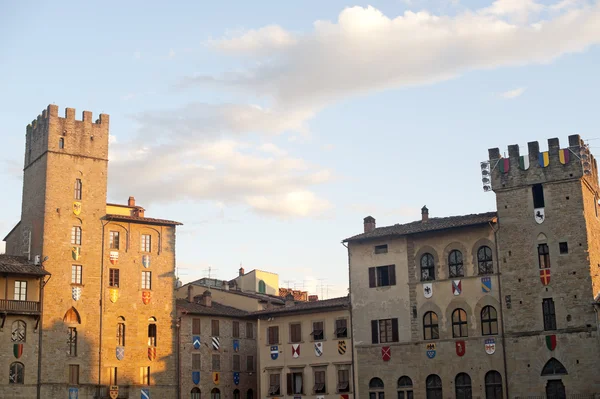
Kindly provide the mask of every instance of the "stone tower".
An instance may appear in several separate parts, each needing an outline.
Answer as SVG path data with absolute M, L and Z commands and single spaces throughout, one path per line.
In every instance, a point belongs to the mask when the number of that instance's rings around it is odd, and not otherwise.
M 600 375 L 597 371 L 597 360 L 600 356 L 595 298 L 600 291 L 600 223 L 598 217 L 598 173 L 596 161 L 578 135 L 572 135 L 566 148 L 561 149 L 558 138 L 548 139 L 548 152 L 540 152 L 538 142 L 528 142 L 528 154 L 521 155 L 518 145 L 509 145 L 509 157 L 504 159 L 497 148 L 489 149 L 489 167 L 491 171 L 491 187 L 496 195 L 499 224 L 497 235 L 505 339 L 508 386 L 508 397 L 543 396 L 561 398 L 565 395 L 600 393 Z

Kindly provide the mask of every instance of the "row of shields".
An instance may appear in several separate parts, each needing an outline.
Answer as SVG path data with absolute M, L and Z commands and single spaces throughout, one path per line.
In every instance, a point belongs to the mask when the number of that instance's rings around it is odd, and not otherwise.
M 316 342 L 313 344 L 314 348 L 314 353 L 316 357 L 320 357 L 324 354 L 323 342 Z M 291 344 L 292 358 L 299 358 L 301 354 L 301 344 Z M 344 355 L 347 349 L 346 340 L 342 340 L 337 342 L 337 351 L 339 355 Z M 278 345 L 271 345 L 270 350 L 271 360 L 276 360 L 279 356 L 280 351 Z

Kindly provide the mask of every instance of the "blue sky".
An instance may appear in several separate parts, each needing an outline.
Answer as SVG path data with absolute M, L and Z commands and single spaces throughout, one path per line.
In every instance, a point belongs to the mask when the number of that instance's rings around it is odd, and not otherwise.
M 179 220 L 185 224 L 178 230 L 177 265 L 183 282 L 207 275 L 210 265 L 214 277 L 233 278 L 241 262 L 246 270 L 257 268 L 278 273 L 283 284 L 331 297 L 347 293 L 347 252 L 339 241 L 362 231 L 362 218 L 372 214 L 380 226 L 419 219 L 421 206 L 428 205 L 431 217 L 481 212 L 495 209 L 494 194 L 482 192 L 479 163 L 487 158 L 487 149 L 539 140 L 543 150 L 547 138 L 559 137 L 564 146 L 569 134 L 579 133 L 593 148 L 597 138 L 600 49 L 600 4 L 590 0 L 535 1 L 531 0 L 468 1 L 464 0 L 304 1 L 141 2 L 59 3 L 5 2 L 0 5 L 0 129 L 4 144 L 0 149 L 0 178 L 4 184 L 0 228 L 7 233 L 19 219 L 25 126 L 50 103 L 77 109 L 111 114 L 111 136 L 108 201 L 124 203 L 133 194 L 149 216 Z

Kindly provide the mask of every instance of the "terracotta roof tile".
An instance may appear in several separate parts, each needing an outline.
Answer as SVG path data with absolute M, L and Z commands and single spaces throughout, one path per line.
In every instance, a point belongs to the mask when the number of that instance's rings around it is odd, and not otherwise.
M 182 223 L 175 221 L 160 219 L 144 217 L 131 216 L 125 215 L 111 214 L 107 214 L 103 219 L 110 220 L 132 221 L 149 224 L 164 225 L 183 225 Z
M 177 299 L 177 308 L 189 314 L 217 316 L 232 317 L 243 318 L 248 316 L 252 313 L 243 310 L 218 303 L 213 300 L 210 307 L 198 303 L 190 302 L 184 299 Z
M 297 302 L 292 306 L 286 307 L 282 307 L 260 311 L 254 312 L 252 314 L 257 316 L 275 314 L 283 314 L 301 312 L 316 312 L 324 310 L 349 308 L 349 299 L 347 296 L 341 297 L 311 302 Z
M 19 274 L 34 275 L 39 276 L 50 275 L 50 273 L 39 266 L 34 265 L 29 262 L 26 257 L 5 255 L 6 254 L 0 254 L 0 273 Z

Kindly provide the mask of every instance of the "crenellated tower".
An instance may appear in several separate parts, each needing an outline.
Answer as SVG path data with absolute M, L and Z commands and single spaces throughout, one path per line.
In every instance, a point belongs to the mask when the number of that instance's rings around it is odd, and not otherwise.
M 579 135 L 571 135 L 567 146 L 561 148 L 558 138 L 548 139 L 548 151 L 541 152 L 538 142 L 528 142 L 528 154 L 521 155 L 519 145 L 509 145 L 507 158 L 502 156 L 498 148 L 489 149 L 489 161 L 482 164 L 485 188 L 491 188 L 496 194 L 499 223 L 497 237 L 508 376 L 510 397 L 539 395 L 590 394 L 600 392 L 600 376 L 597 372 L 595 364 L 600 354 L 598 340 L 598 321 L 594 301 L 600 290 L 600 222 L 598 212 L 598 171 L 596 161 Z

